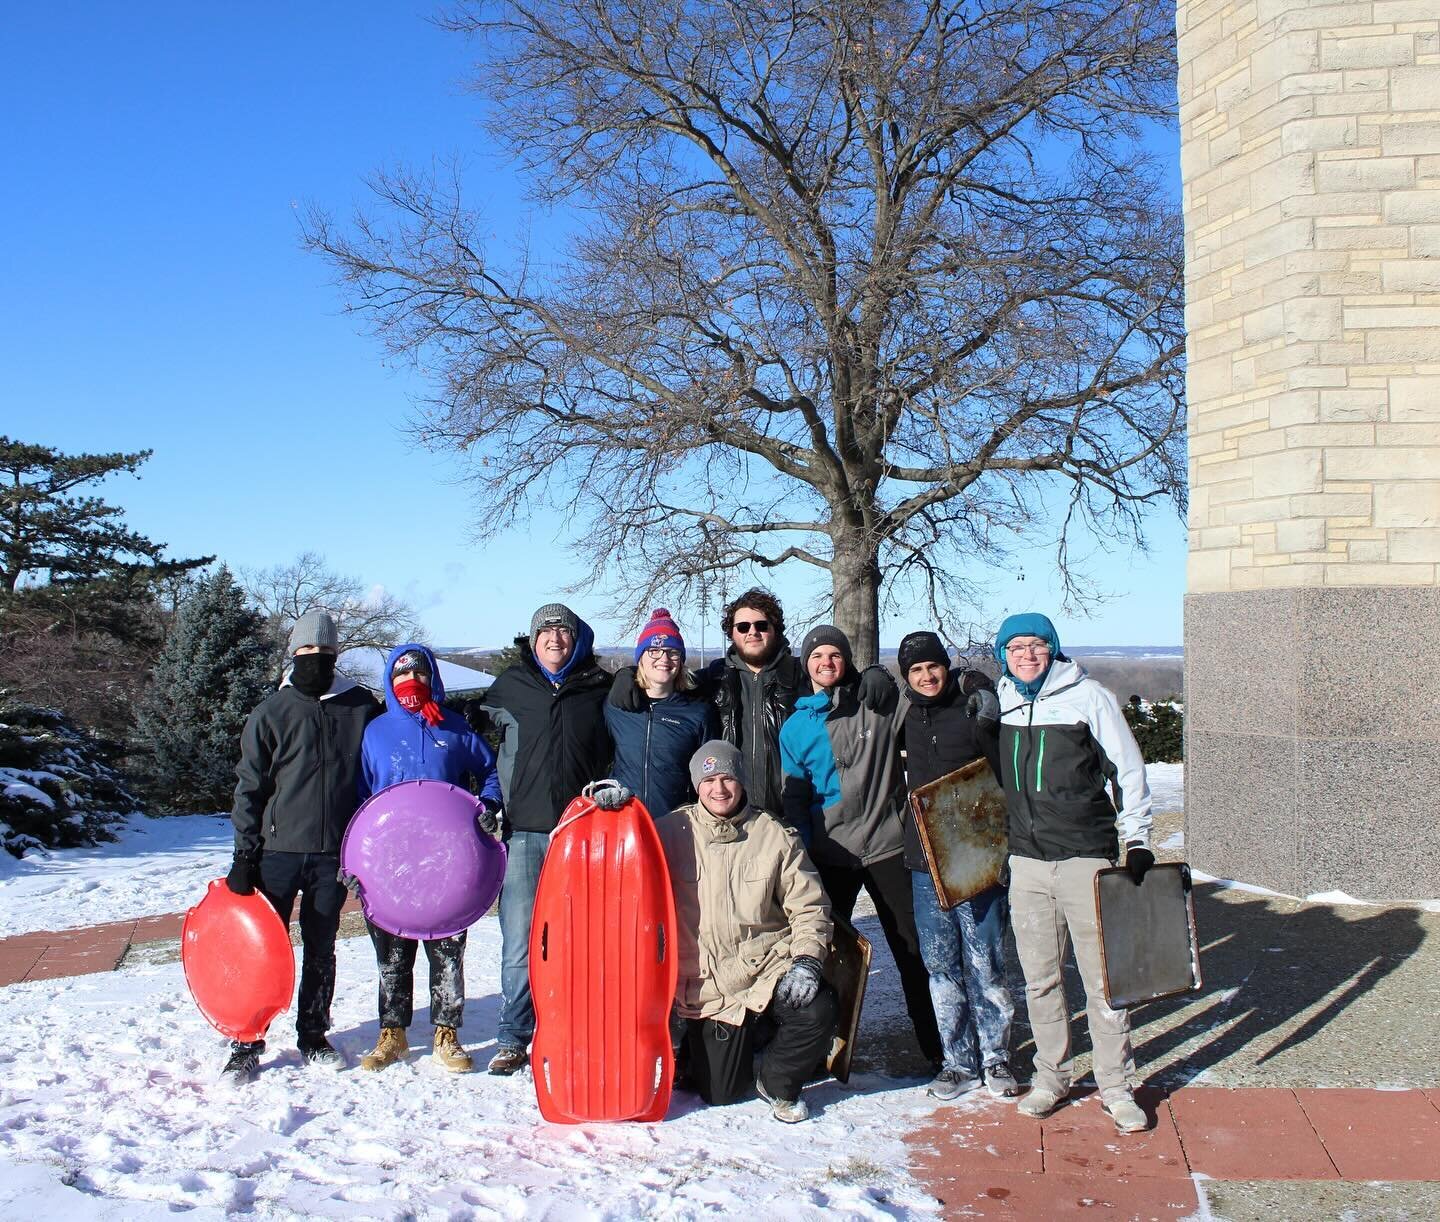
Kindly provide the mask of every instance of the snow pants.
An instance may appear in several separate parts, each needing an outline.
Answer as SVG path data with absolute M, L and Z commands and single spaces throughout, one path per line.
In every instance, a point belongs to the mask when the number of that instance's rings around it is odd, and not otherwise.
M 502 1047 L 527 1049 L 534 1034 L 536 1020 L 528 973 L 528 948 L 539 874 L 549 845 L 549 833 L 513 830 L 507 842 L 508 860 L 499 902 L 499 920 L 502 938 L 501 961 L 501 980 L 502 1006 L 498 1025 L 497 1042 Z
M 915 917 L 922 956 L 929 974 L 929 989 L 944 1051 L 943 1067 L 976 1078 L 988 1066 L 1008 1060 L 1014 1005 L 1005 976 L 1003 937 L 1009 908 L 1005 888 L 994 886 L 947 911 L 940 908 L 934 883 L 928 871 L 911 871 Z
M 339 867 L 338 854 L 265 851 L 260 858 L 260 890 L 276 909 L 287 929 L 297 896 L 300 900 L 299 923 L 303 953 L 296 1016 L 297 1036 L 302 1040 L 324 1036 L 331 1026 L 330 1009 L 335 988 L 336 966 L 335 944 L 342 908 L 348 894 L 337 878 Z
M 906 1006 L 922 1054 L 935 1065 L 942 1063 L 943 1051 L 930 994 L 929 975 L 920 950 L 914 910 L 911 871 L 905 866 L 901 852 L 868 865 L 854 867 L 815 863 L 835 914 L 849 922 L 862 885 L 874 903 L 883 931 L 898 970 Z
M 419 945 L 417 940 L 394 935 L 367 921 L 379 968 L 379 1017 L 381 1026 L 408 1028 L 413 1020 L 413 971 Z M 463 931 L 451 937 L 423 942 L 429 967 L 431 1025 L 458 1028 L 462 1025 L 465 993 L 463 964 L 467 933 Z
M 754 1047 L 757 1024 L 765 1020 L 773 1024 L 774 1036 L 764 1048 L 759 1076 L 771 1098 L 798 1100 L 802 1086 L 822 1063 L 830 1047 L 838 1023 L 838 1003 L 832 987 L 824 983 L 809 1005 L 797 1009 L 773 1000 L 763 1013 L 750 1012 L 739 1026 L 708 1019 L 687 1019 L 685 1036 L 691 1076 L 698 1093 L 707 1104 L 728 1104 L 748 1095 L 754 1080 Z
M 1036 1048 L 1033 1087 L 1065 1094 L 1073 1083 L 1069 1011 L 1061 969 L 1068 945 L 1072 945 L 1086 994 L 1087 1019 L 1093 1050 L 1094 1075 L 1102 1098 L 1130 1089 L 1135 1076 L 1128 1012 L 1111 1009 L 1106 1002 L 1094 886 L 1095 873 L 1113 863 L 1101 858 L 1073 858 L 1051 862 L 1010 855 L 1011 874 L 1010 898 L 1017 949 L 1026 984 L 1027 1006 Z

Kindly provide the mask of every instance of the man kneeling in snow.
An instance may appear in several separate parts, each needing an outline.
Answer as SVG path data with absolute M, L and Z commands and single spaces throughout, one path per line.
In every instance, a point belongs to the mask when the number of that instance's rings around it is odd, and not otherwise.
M 771 815 L 749 805 L 740 754 L 734 746 L 715 739 L 700 746 L 688 765 L 698 801 L 655 823 L 666 854 L 675 894 L 680 958 L 676 1010 L 685 1023 L 684 1040 L 694 1087 L 708 1104 L 726 1104 L 739 1098 L 749 1085 L 757 1028 L 774 1030 L 764 1050 L 755 1086 L 780 1121 L 794 1123 L 808 1118 L 808 1107 L 800 1098 L 802 1084 L 816 1070 L 829 1047 L 837 1025 L 837 1002 L 832 988 L 822 980 L 822 965 L 832 934 L 829 901 L 797 835 Z

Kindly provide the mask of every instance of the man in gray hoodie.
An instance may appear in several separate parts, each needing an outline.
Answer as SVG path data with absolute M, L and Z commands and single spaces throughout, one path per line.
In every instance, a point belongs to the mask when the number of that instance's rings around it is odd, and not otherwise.
M 251 712 L 243 731 L 231 819 L 236 832 L 233 862 L 226 881 L 231 891 L 244 896 L 260 889 L 288 926 L 297 897 L 303 954 L 296 1019 L 299 1048 L 307 1063 L 336 1066 L 342 1059 L 326 1038 L 335 983 L 335 941 L 346 891 L 338 880 L 340 844 L 356 806 L 360 751 L 365 727 L 381 710 L 377 700 L 351 680 L 337 675 L 338 629 L 328 612 L 312 610 L 299 617 L 289 637 L 291 661 L 280 687 Z M 234 1043 L 223 1073 L 239 1082 L 255 1076 L 265 1040 Z

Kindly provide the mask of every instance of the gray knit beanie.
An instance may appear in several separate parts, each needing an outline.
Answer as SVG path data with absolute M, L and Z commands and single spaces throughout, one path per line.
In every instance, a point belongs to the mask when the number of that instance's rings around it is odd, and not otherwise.
M 719 739 L 706 742 L 695 752 L 690 761 L 689 769 L 692 786 L 698 791 L 699 784 L 708 777 L 728 775 L 736 779 L 742 787 L 748 789 L 742 757 L 736 746 Z
M 289 635 L 289 651 L 292 656 L 302 647 L 313 646 L 338 650 L 338 630 L 334 619 L 329 613 L 323 610 L 312 609 L 304 613 L 296 622 Z
M 800 662 L 808 668 L 808 658 L 815 649 L 823 645 L 833 646 L 839 649 L 846 665 L 847 675 L 853 673 L 854 667 L 850 641 L 843 631 L 832 625 L 819 625 L 806 634 L 803 640 L 800 653 Z
M 534 612 L 530 626 L 530 635 L 532 642 L 543 628 L 560 626 L 568 629 L 572 636 L 578 636 L 579 628 L 579 618 L 570 608 L 560 603 L 550 603 L 542 606 Z

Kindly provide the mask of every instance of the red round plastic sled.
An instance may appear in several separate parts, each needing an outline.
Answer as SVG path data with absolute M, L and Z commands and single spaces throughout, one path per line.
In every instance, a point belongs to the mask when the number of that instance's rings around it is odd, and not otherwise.
M 187 912 L 182 928 L 181 957 L 187 985 L 204 1018 L 230 1039 L 247 1042 L 262 1039 L 274 1018 L 289 1008 L 295 989 L 295 963 L 288 932 L 272 904 L 259 891 L 244 896 L 231 892 L 223 879 L 212 880 L 203 899 Z
M 548 1122 L 660 1121 L 668 1111 L 674 1068 L 668 1021 L 677 983 L 674 900 L 665 856 L 649 812 L 634 798 L 618 810 L 603 810 L 586 796 L 570 802 L 556 828 L 539 879 L 530 938 L 530 980 L 537 1022 L 530 1056 L 540 1112 Z

